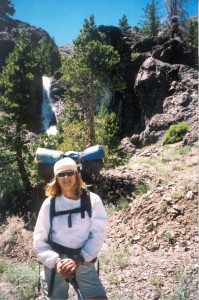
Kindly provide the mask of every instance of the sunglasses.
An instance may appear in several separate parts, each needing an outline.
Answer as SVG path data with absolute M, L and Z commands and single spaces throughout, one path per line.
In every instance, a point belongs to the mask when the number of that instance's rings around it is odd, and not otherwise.
M 67 171 L 61 172 L 56 175 L 59 177 L 63 177 L 67 176 L 70 177 L 76 174 L 76 171 L 71 171 L 73 170 L 69 171 L 71 170 Z

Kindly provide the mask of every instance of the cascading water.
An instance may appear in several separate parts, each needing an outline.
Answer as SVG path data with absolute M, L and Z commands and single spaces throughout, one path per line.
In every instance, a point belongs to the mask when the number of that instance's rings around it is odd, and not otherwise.
M 49 135 L 54 135 L 58 132 L 57 131 L 56 125 L 52 125 L 53 121 L 55 118 L 55 107 L 53 101 L 53 100 L 50 95 L 51 80 L 49 77 L 45 76 L 42 77 L 43 83 L 43 91 L 42 110 L 42 114 L 43 130 Z

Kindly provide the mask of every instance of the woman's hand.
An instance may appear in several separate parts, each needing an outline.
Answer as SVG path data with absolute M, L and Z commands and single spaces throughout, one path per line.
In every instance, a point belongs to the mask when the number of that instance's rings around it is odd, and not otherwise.
M 64 258 L 66 259 L 59 259 L 56 264 L 56 269 L 57 273 L 61 275 L 67 279 L 71 278 L 76 270 L 81 264 L 82 266 L 82 262 L 78 260 L 74 260 L 69 258 Z

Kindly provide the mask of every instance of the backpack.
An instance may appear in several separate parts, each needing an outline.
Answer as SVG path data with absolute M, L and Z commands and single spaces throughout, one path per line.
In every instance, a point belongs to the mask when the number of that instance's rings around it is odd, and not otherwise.
M 88 183 L 91 181 L 92 176 L 99 176 L 100 172 L 104 165 L 104 151 L 101 145 L 97 145 L 86 148 L 83 152 L 69 151 L 65 152 L 49 149 L 41 148 L 37 148 L 35 160 L 37 163 L 38 173 L 41 178 L 47 181 L 51 180 L 53 177 L 53 168 L 55 163 L 60 159 L 65 157 L 69 157 L 73 159 L 76 163 L 78 167 L 78 172 L 82 174 L 82 179 Z
M 69 210 L 59 211 L 56 212 L 55 209 L 55 202 L 56 198 L 54 195 L 50 200 L 50 228 L 48 236 L 48 242 L 51 243 L 52 239 L 52 224 L 53 218 L 62 215 L 68 215 L 68 227 L 71 228 L 72 226 L 72 214 L 79 213 L 81 213 L 81 218 L 85 218 L 85 213 L 86 211 L 91 219 L 92 215 L 92 210 L 90 196 L 90 192 L 87 190 L 83 190 L 80 201 L 80 207 Z

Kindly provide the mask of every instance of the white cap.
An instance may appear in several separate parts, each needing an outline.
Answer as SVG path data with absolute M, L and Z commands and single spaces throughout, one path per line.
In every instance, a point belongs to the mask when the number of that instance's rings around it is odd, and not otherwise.
M 76 171 L 77 173 L 77 166 L 74 160 L 68 157 L 61 159 L 56 162 L 54 166 L 54 174 L 55 176 L 60 172 L 68 170 Z

